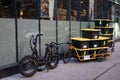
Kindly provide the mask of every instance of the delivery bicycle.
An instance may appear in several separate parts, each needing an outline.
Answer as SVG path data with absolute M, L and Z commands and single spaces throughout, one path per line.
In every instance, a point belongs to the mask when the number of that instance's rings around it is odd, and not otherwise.
M 36 35 L 31 34 L 30 36 L 29 34 L 30 40 L 30 46 L 32 53 L 31 55 L 27 55 L 22 58 L 19 63 L 19 70 L 22 75 L 26 77 L 29 77 L 35 74 L 39 69 L 39 67 L 43 66 L 45 67 L 41 69 L 43 69 L 47 68 L 47 70 L 56 68 L 58 66 L 59 60 L 58 48 L 56 46 L 55 47 L 53 43 L 49 43 L 44 46 L 46 46 L 45 50 L 45 54 L 44 57 L 43 57 L 39 55 L 38 56 L 38 51 L 36 47 L 37 47 L 37 41 L 38 37 L 40 37 L 43 35 L 41 34 L 34 34 Z

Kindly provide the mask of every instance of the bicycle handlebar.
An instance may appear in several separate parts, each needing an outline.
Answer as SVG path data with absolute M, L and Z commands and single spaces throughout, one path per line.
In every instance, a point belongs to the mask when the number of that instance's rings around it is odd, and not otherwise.
M 32 51 L 33 49 L 32 43 L 34 46 L 34 48 L 36 48 L 37 40 L 38 37 L 44 35 L 42 34 L 36 33 L 38 34 L 29 34 L 28 37 L 30 37 L 30 44 Z
M 36 37 L 43 36 L 43 34 L 37 34 Z

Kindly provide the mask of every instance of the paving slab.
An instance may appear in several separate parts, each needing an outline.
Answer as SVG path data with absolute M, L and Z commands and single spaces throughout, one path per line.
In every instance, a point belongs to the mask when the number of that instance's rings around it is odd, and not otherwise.
M 117 64 L 103 74 L 96 79 L 97 80 L 120 80 L 120 64 Z

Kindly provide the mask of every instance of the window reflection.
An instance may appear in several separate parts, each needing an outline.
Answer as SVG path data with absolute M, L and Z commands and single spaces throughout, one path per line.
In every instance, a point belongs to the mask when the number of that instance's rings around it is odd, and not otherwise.
M 96 15 L 95 17 L 97 18 L 106 19 L 111 19 L 111 5 L 112 5 L 110 1 L 106 0 L 97 0 L 96 5 L 95 3 L 96 7 L 96 13 L 95 11 Z
M 71 0 L 71 16 L 70 17 L 72 21 L 77 21 L 75 20 L 80 21 L 78 20 L 84 21 L 88 20 L 88 17 L 89 13 L 88 15 L 89 11 L 89 0 Z M 87 5 L 87 6 L 86 7 L 86 5 Z
M 39 19 L 45 19 L 49 20 L 51 18 L 52 21 L 54 16 L 53 14 L 54 12 L 54 0 L 5 0 L 0 0 L 0 17 L 5 18 L 15 18 L 15 13 L 16 15 L 15 8 L 17 8 L 17 18 L 24 19 L 37 19 L 39 18 L 39 14 L 41 18 Z M 15 6 L 15 1 L 16 1 L 17 6 Z M 39 1 L 40 2 L 41 1 L 41 6 L 37 6 L 40 5 Z M 39 11 L 41 8 L 41 13 L 39 13 Z
M 46 19 L 50 20 L 49 19 L 54 17 L 56 15 L 53 15 L 54 11 L 54 1 L 56 0 L 42 0 L 38 1 L 40 0 L 16 0 L 17 2 L 17 16 L 18 18 L 29 19 L 38 19 L 39 15 L 39 9 L 41 9 L 41 14 L 40 12 L 41 18 L 42 19 Z M 67 20 L 69 19 L 69 15 L 68 15 L 70 12 L 71 16 L 70 14 L 70 19 L 74 21 L 79 20 L 84 21 L 89 20 L 89 0 L 70 0 L 71 6 L 70 6 L 68 2 L 70 1 L 66 0 L 57 0 L 57 19 L 60 20 Z M 95 6 L 96 4 L 95 14 L 95 18 L 102 18 L 106 19 L 106 18 L 110 19 L 111 17 L 111 3 L 107 0 L 94 0 L 96 1 Z M 0 17 L 5 18 L 14 18 L 15 16 L 15 0 L 0 0 Z M 40 1 L 42 1 L 41 2 L 41 6 L 39 7 L 38 5 Z M 71 11 L 69 10 L 71 7 Z
M 37 2 L 36 1 L 38 0 L 17 0 L 17 12 L 18 18 L 28 18 L 32 19 L 37 18 Z
M 57 3 L 58 1 L 57 6 L 57 19 L 60 20 L 67 20 L 67 0 L 58 0 Z
M 73 21 L 79 20 L 80 10 L 80 0 L 71 0 L 71 14 L 70 19 Z
M 85 21 L 89 19 L 89 0 L 80 0 L 80 19 L 81 21 Z
M 14 11 L 14 0 L 0 0 L 0 17 L 5 18 L 13 18 L 15 14 Z

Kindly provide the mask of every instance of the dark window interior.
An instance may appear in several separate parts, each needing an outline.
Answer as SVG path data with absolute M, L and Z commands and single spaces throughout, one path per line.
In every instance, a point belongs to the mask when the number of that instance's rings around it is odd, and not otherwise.
M 17 0 L 17 12 L 18 18 L 28 18 L 32 19 L 37 18 L 37 0 Z
M 14 11 L 14 0 L 0 0 L 0 17 L 5 18 L 13 18 L 15 14 Z
M 95 18 L 106 19 L 111 19 L 111 4 L 112 6 L 111 2 L 110 2 L 107 0 L 97 0 L 96 5 L 95 3 L 96 7 L 96 11 L 95 14 L 96 14 Z

